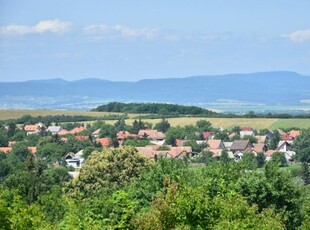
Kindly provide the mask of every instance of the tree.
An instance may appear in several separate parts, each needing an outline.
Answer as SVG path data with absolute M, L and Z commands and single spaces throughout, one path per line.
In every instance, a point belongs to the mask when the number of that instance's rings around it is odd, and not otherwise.
M 164 133 L 170 128 L 170 124 L 167 120 L 163 119 L 162 120 L 162 121 L 156 124 L 154 128 L 155 129 Z
M 212 131 L 213 129 L 212 125 L 209 121 L 205 120 L 200 120 L 196 122 L 196 126 L 199 128 L 200 132 L 205 132 Z
M 287 229 L 293 229 L 300 225 L 302 220 L 300 210 L 301 212 L 301 195 L 300 190 L 295 183 L 289 172 L 282 170 L 280 170 L 277 164 L 273 162 L 269 162 L 265 165 L 264 170 L 255 170 L 247 172 L 246 174 L 239 179 L 237 184 L 239 188 L 238 191 L 245 197 L 250 205 L 258 205 L 258 213 L 269 208 L 274 208 L 275 212 L 281 215 L 285 223 Z
M 273 161 L 279 164 L 280 167 L 284 167 L 287 166 L 287 160 L 284 153 L 282 152 L 274 152 L 272 155 L 272 161 Z
M 166 144 L 175 146 L 176 142 L 176 139 L 184 139 L 185 137 L 185 132 L 184 128 L 178 126 L 176 127 L 171 127 L 167 130 L 165 140 L 166 140 L 165 143 Z
M 2 130 L 0 130 L 0 147 L 3 147 L 8 146 L 8 138 L 4 131 Z
M 247 152 L 243 154 L 242 158 L 242 162 L 244 163 L 247 168 L 248 169 L 252 170 L 257 168 L 257 159 L 254 154 L 255 153 L 250 152 Z
M 150 210 L 137 217 L 134 222 L 138 230 L 139 229 L 224 229 L 283 229 L 284 227 L 281 220 L 281 216 L 276 214 L 272 209 L 270 209 L 257 213 L 257 206 L 250 206 L 244 198 L 238 195 L 217 196 L 213 198 L 207 196 L 203 187 L 193 188 L 185 185 L 185 188 L 179 189 L 177 184 L 172 184 L 169 188 L 167 193 L 160 193 L 152 203 Z
M 310 129 L 307 129 L 302 131 L 301 135 L 300 135 L 295 139 L 292 147 L 295 152 L 296 152 L 296 156 L 299 161 L 304 162 L 310 163 Z
M 257 161 L 257 164 L 258 168 L 262 168 L 264 166 L 266 157 L 264 153 L 263 152 L 259 152 L 256 157 Z
M 13 137 L 16 132 L 17 127 L 15 123 L 9 123 L 8 128 L 7 134 L 9 138 Z
M 229 137 L 227 133 L 228 132 L 223 131 L 219 131 L 221 132 L 218 132 L 215 134 L 214 139 L 225 141 L 229 141 Z
M 192 125 L 186 125 L 184 128 L 185 134 L 185 138 L 191 140 L 198 140 L 202 137 L 200 137 L 200 132 L 198 128 L 196 126 Z
M 108 190 L 112 190 L 119 187 L 127 184 L 134 179 L 138 177 L 143 169 L 147 168 L 150 164 L 149 160 L 144 157 L 133 147 L 124 146 L 116 149 L 105 149 L 101 152 L 93 152 L 86 162 L 84 166 L 81 168 L 79 176 L 74 186 L 81 192 L 87 196 L 97 194 Z
M 225 164 L 227 164 L 233 161 L 232 160 L 232 159 L 229 158 L 228 152 L 225 148 L 224 150 L 222 150 L 220 158 L 220 161 Z
M 309 166 L 307 162 L 303 162 L 302 165 L 301 176 L 303 180 L 306 185 L 310 184 L 310 173 Z
M 278 131 L 274 131 L 274 135 L 270 141 L 269 141 L 268 145 L 269 149 L 273 150 L 277 149 L 278 144 L 280 140 L 280 136 Z
M 208 145 L 207 143 L 198 144 L 196 141 L 192 140 L 190 141 L 188 141 L 184 143 L 184 146 L 190 146 L 192 149 L 193 153 L 198 154 L 202 152 Z
M 145 128 L 143 127 L 145 126 L 143 122 L 142 122 L 140 118 L 139 121 L 135 120 L 134 121 L 132 125 L 132 128 L 131 133 L 136 134 L 138 134 L 139 131 Z
M 246 135 L 241 139 L 246 140 L 248 140 L 252 143 L 257 143 L 257 138 L 254 136 L 250 135 Z

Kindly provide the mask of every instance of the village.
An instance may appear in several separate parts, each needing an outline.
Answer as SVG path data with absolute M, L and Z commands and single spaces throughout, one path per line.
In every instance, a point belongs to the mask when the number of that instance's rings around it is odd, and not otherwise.
M 187 128 L 175 127 L 171 127 L 168 121 L 163 118 L 163 121 L 155 126 L 160 130 L 150 128 L 140 120 L 135 122 L 135 131 L 131 128 L 125 127 L 124 121 L 120 121 L 114 125 L 108 125 L 103 122 L 98 122 L 91 126 L 84 127 L 80 124 L 71 124 L 72 129 L 68 130 L 60 125 L 54 125 L 46 126 L 42 123 L 30 124 L 23 125 L 13 131 L 20 134 L 8 138 L 7 145 L 0 147 L 0 151 L 8 155 L 14 148 L 14 146 L 20 142 L 26 143 L 28 150 L 35 155 L 38 153 L 48 158 L 52 150 L 45 152 L 44 145 L 49 142 L 57 143 L 58 147 L 71 141 L 75 143 L 73 148 L 66 148 L 69 152 L 61 151 L 62 155 L 57 155 L 59 159 L 52 159 L 59 162 L 64 159 L 63 164 L 71 168 L 70 174 L 76 176 L 78 172 L 91 152 L 103 148 L 115 148 L 125 145 L 134 146 L 145 157 L 150 159 L 167 158 L 173 158 L 186 159 L 190 162 L 208 163 L 200 160 L 202 155 L 207 153 L 214 159 L 220 159 L 224 151 L 231 160 L 240 161 L 245 154 L 253 154 L 256 158 L 259 154 L 263 154 L 264 160 L 268 161 L 272 160 L 273 156 L 280 153 L 286 162 L 292 164 L 295 160 L 296 153 L 291 149 L 295 139 L 301 134 L 300 130 L 291 129 L 286 132 L 280 129 L 275 131 L 267 130 L 255 130 L 250 127 L 235 127 L 231 130 L 225 130 L 221 127 L 213 128 L 209 122 L 205 120 L 198 121 L 196 125 L 187 126 Z M 27 145 L 27 138 L 34 135 L 37 136 L 33 146 L 28 141 Z M 182 135 L 174 131 L 178 129 L 185 131 Z M 8 133 L 9 126 L 4 127 Z M 120 123 L 124 124 L 120 127 L 116 128 Z M 165 138 L 168 134 L 169 140 Z

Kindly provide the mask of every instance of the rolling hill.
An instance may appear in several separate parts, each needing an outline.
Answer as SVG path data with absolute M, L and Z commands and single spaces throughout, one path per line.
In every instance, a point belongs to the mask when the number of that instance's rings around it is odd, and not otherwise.
M 21 82 L 0 82 L 0 108 L 34 108 L 67 109 L 82 108 L 86 109 L 93 108 L 105 102 L 113 101 L 134 102 L 162 102 L 182 104 L 202 105 L 203 106 L 215 104 L 236 103 L 288 106 L 289 105 L 301 105 L 301 100 L 305 101 L 310 99 L 310 77 L 301 75 L 294 72 L 283 72 L 267 72 L 244 74 L 234 74 L 207 76 L 195 76 L 183 78 L 152 79 L 142 80 L 135 82 L 121 82 L 111 81 L 94 78 L 72 81 L 66 81 L 61 79 L 41 80 L 37 80 Z

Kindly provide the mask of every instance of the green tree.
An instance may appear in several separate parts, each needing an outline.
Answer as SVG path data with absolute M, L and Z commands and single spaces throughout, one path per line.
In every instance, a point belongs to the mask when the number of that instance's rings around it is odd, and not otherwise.
M 257 143 L 257 141 L 258 141 L 256 137 L 251 135 L 246 135 L 241 139 L 246 140 L 248 140 L 252 143 Z
M 167 130 L 166 135 L 165 142 L 166 144 L 175 146 L 176 142 L 176 139 L 184 139 L 185 137 L 185 129 L 181 127 L 177 126 L 178 127 L 171 127 Z
M 248 169 L 252 170 L 257 168 L 258 167 L 257 163 L 257 159 L 254 154 L 255 153 L 249 152 L 247 152 L 243 154 L 242 159 L 242 163 L 244 163 L 247 168 Z
M 280 167 L 284 167 L 287 166 L 287 160 L 285 156 L 285 153 L 281 152 L 274 152 L 272 155 L 272 161 L 273 161 L 279 164 Z
M 213 129 L 212 125 L 209 121 L 205 120 L 200 120 L 196 122 L 196 126 L 199 128 L 200 132 L 205 132 L 212 131 Z
M 310 163 L 310 129 L 306 129 L 301 132 L 301 136 L 300 134 L 294 141 L 293 146 L 292 146 L 294 151 L 296 152 L 296 156 L 299 161 L 304 162 Z
M 154 129 L 155 129 L 164 133 L 169 129 L 171 125 L 170 124 L 167 120 L 163 119 L 162 120 L 162 121 L 156 124 L 155 123 Z
M 257 160 L 257 164 L 258 168 L 262 168 L 264 166 L 266 158 L 265 154 L 263 152 L 259 152 L 256 157 Z
M 193 153 L 198 154 L 202 152 L 207 146 L 208 148 L 208 144 L 206 143 L 198 144 L 196 141 L 192 140 L 190 141 L 188 141 L 184 143 L 184 146 L 190 146 L 192 149 Z
M 283 224 L 280 215 L 275 214 L 272 208 L 257 214 L 257 206 L 249 206 L 246 200 L 242 197 L 237 195 L 219 196 L 212 198 L 206 195 L 204 190 L 202 187 L 194 188 L 186 187 L 182 189 L 178 189 L 178 184 L 172 184 L 168 190 L 167 194 L 161 193 L 152 203 L 151 209 L 138 217 L 134 222 L 138 230 L 139 229 L 212 229 L 283 229 Z
M 304 162 L 302 164 L 301 176 L 303 180 L 306 185 L 310 184 L 310 172 L 308 163 Z
M 147 168 L 150 164 L 149 160 L 145 158 L 133 147 L 124 146 L 116 149 L 105 149 L 101 152 L 93 152 L 92 154 L 85 163 L 85 165 L 81 168 L 78 180 L 75 181 L 75 187 L 85 195 L 90 195 L 97 194 L 105 190 L 114 189 L 127 184 L 133 179 L 138 177 L 143 169 Z

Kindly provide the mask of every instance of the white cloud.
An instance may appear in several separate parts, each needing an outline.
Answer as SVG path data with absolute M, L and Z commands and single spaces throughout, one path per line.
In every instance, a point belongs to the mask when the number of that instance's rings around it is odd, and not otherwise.
M 41 21 L 35 25 L 34 26 L 20 25 L 11 24 L 0 28 L 0 34 L 9 35 L 22 35 L 34 33 L 39 33 L 41 34 L 46 32 L 57 33 L 63 33 L 67 31 L 70 27 L 71 23 L 70 22 L 66 22 L 57 19 L 53 20 L 49 20 Z
M 292 41 L 294 42 L 301 43 L 305 41 L 310 40 L 310 29 L 304 29 L 306 30 L 301 30 L 295 31 L 289 34 L 284 35 L 281 37 L 287 38 Z
M 100 36 L 101 38 L 108 37 L 114 37 L 135 38 L 143 38 L 150 39 L 156 36 L 158 31 L 155 29 L 146 28 L 140 29 L 136 29 L 123 25 L 116 25 L 110 26 L 102 24 L 100 25 L 91 25 L 84 28 L 84 33 Z

